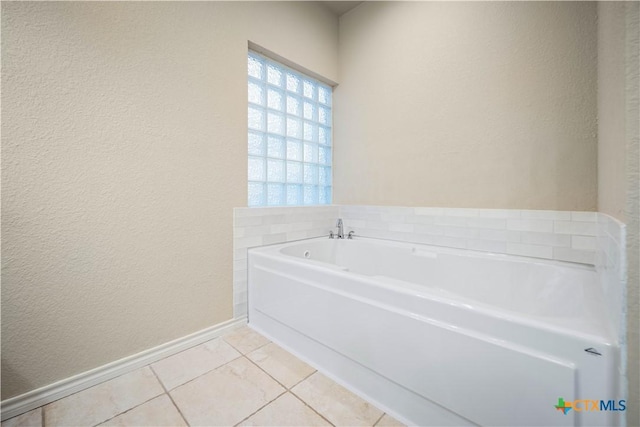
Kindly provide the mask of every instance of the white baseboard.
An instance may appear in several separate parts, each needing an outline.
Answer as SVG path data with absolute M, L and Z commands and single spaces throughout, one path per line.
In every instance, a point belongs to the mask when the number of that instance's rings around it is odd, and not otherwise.
M 5 400 L 0 403 L 1 420 L 3 421 L 90 387 L 132 371 L 222 335 L 224 333 L 239 327 L 247 323 L 246 316 L 227 321 L 138 353 L 62 380 L 57 382 Z

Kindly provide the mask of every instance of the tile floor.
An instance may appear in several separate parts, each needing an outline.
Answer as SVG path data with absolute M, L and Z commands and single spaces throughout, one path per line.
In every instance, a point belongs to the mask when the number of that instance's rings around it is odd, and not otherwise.
M 399 422 L 367 402 L 356 396 L 259 334 L 245 326 L 205 343 L 3 422 L 1 427 L 30 426 L 330 426 L 403 426 Z

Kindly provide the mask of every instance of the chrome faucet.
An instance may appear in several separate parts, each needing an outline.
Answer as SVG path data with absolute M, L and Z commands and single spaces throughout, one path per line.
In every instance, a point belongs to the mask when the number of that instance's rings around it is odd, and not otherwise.
M 338 230 L 337 237 L 339 239 L 344 239 L 343 226 L 343 222 L 341 218 L 340 217 L 337 221 L 336 226 Z
M 343 229 L 343 222 L 341 218 L 339 218 L 336 223 L 337 233 L 334 234 L 334 230 L 330 230 L 329 235 L 329 239 L 345 239 L 345 237 Z M 355 233 L 354 231 L 349 231 L 347 239 L 353 239 L 353 237 Z

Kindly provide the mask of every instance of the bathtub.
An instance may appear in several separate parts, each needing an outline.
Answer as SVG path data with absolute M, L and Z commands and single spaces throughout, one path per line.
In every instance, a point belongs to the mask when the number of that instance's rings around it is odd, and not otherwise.
M 586 265 L 363 238 L 344 240 L 321 238 L 250 249 L 248 257 L 249 325 L 329 376 L 402 421 L 414 425 L 459 425 L 546 426 L 619 425 L 619 412 L 594 410 L 587 403 L 565 413 L 555 408 L 560 397 L 567 401 L 616 399 L 618 347 L 610 333 L 594 268 Z

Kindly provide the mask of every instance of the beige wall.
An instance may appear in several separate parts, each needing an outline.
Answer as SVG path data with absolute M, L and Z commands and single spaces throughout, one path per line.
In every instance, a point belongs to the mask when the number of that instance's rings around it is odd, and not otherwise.
M 625 62 L 619 42 L 630 38 L 615 25 L 623 16 L 619 5 L 599 5 L 599 98 L 596 102 L 596 5 L 579 3 L 366 3 L 340 18 L 339 71 L 337 18 L 313 2 L 259 3 L 2 3 L 2 399 L 8 398 L 231 318 L 231 207 L 246 205 L 246 45 L 252 41 L 341 84 L 335 93 L 335 201 L 341 203 L 594 210 L 597 186 L 599 209 L 624 220 L 632 217 L 638 198 L 630 194 L 630 166 L 619 167 L 629 149 L 629 132 L 621 131 L 620 101 L 628 102 L 629 87 L 618 85 Z M 638 400 L 637 361 L 638 286 L 629 293 L 630 401 Z M 600 115 L 599 179 L 596 184 L 596 103 Z M 629 425 L 639 424 L 637 408 L 629 407 Z
M 340 18 L 339 85 L 335 92 L 335 147 L 334 162 L 335 202 L 388 205 L 577 210 L 596 210 L 596 3 L 560 2 L 366 2 Z
M 224 321 L 232 316 L 232 207 L 246 206 L 246 56 L 248 39 L 330 79 L 337 80 L 337 19 L 323 7 L 313 3 L 117 3 L 2 3 L 2 399 L 14 396 Z
M 626 197 L 625 158 L 625 49 L 625 6 L 623 2 L 601 2 L 598 6 L 598 189 L 598 210 L 613 216 L 624 222 L 624 212 Z
M 640 61 L 638 57 L 640 50 L 640 4 L 636 2 L 598 2 L 598 116 L 599 120 L 598 139 L 598 210 L 609 214 L 625 222 L 627 227 L 627 343 L 627 369 L 628 386 L 627 426 L 640 426 L 640 255 L 639 251 L 640 225 L 640 112 L 639 104 L 640 90 Z

